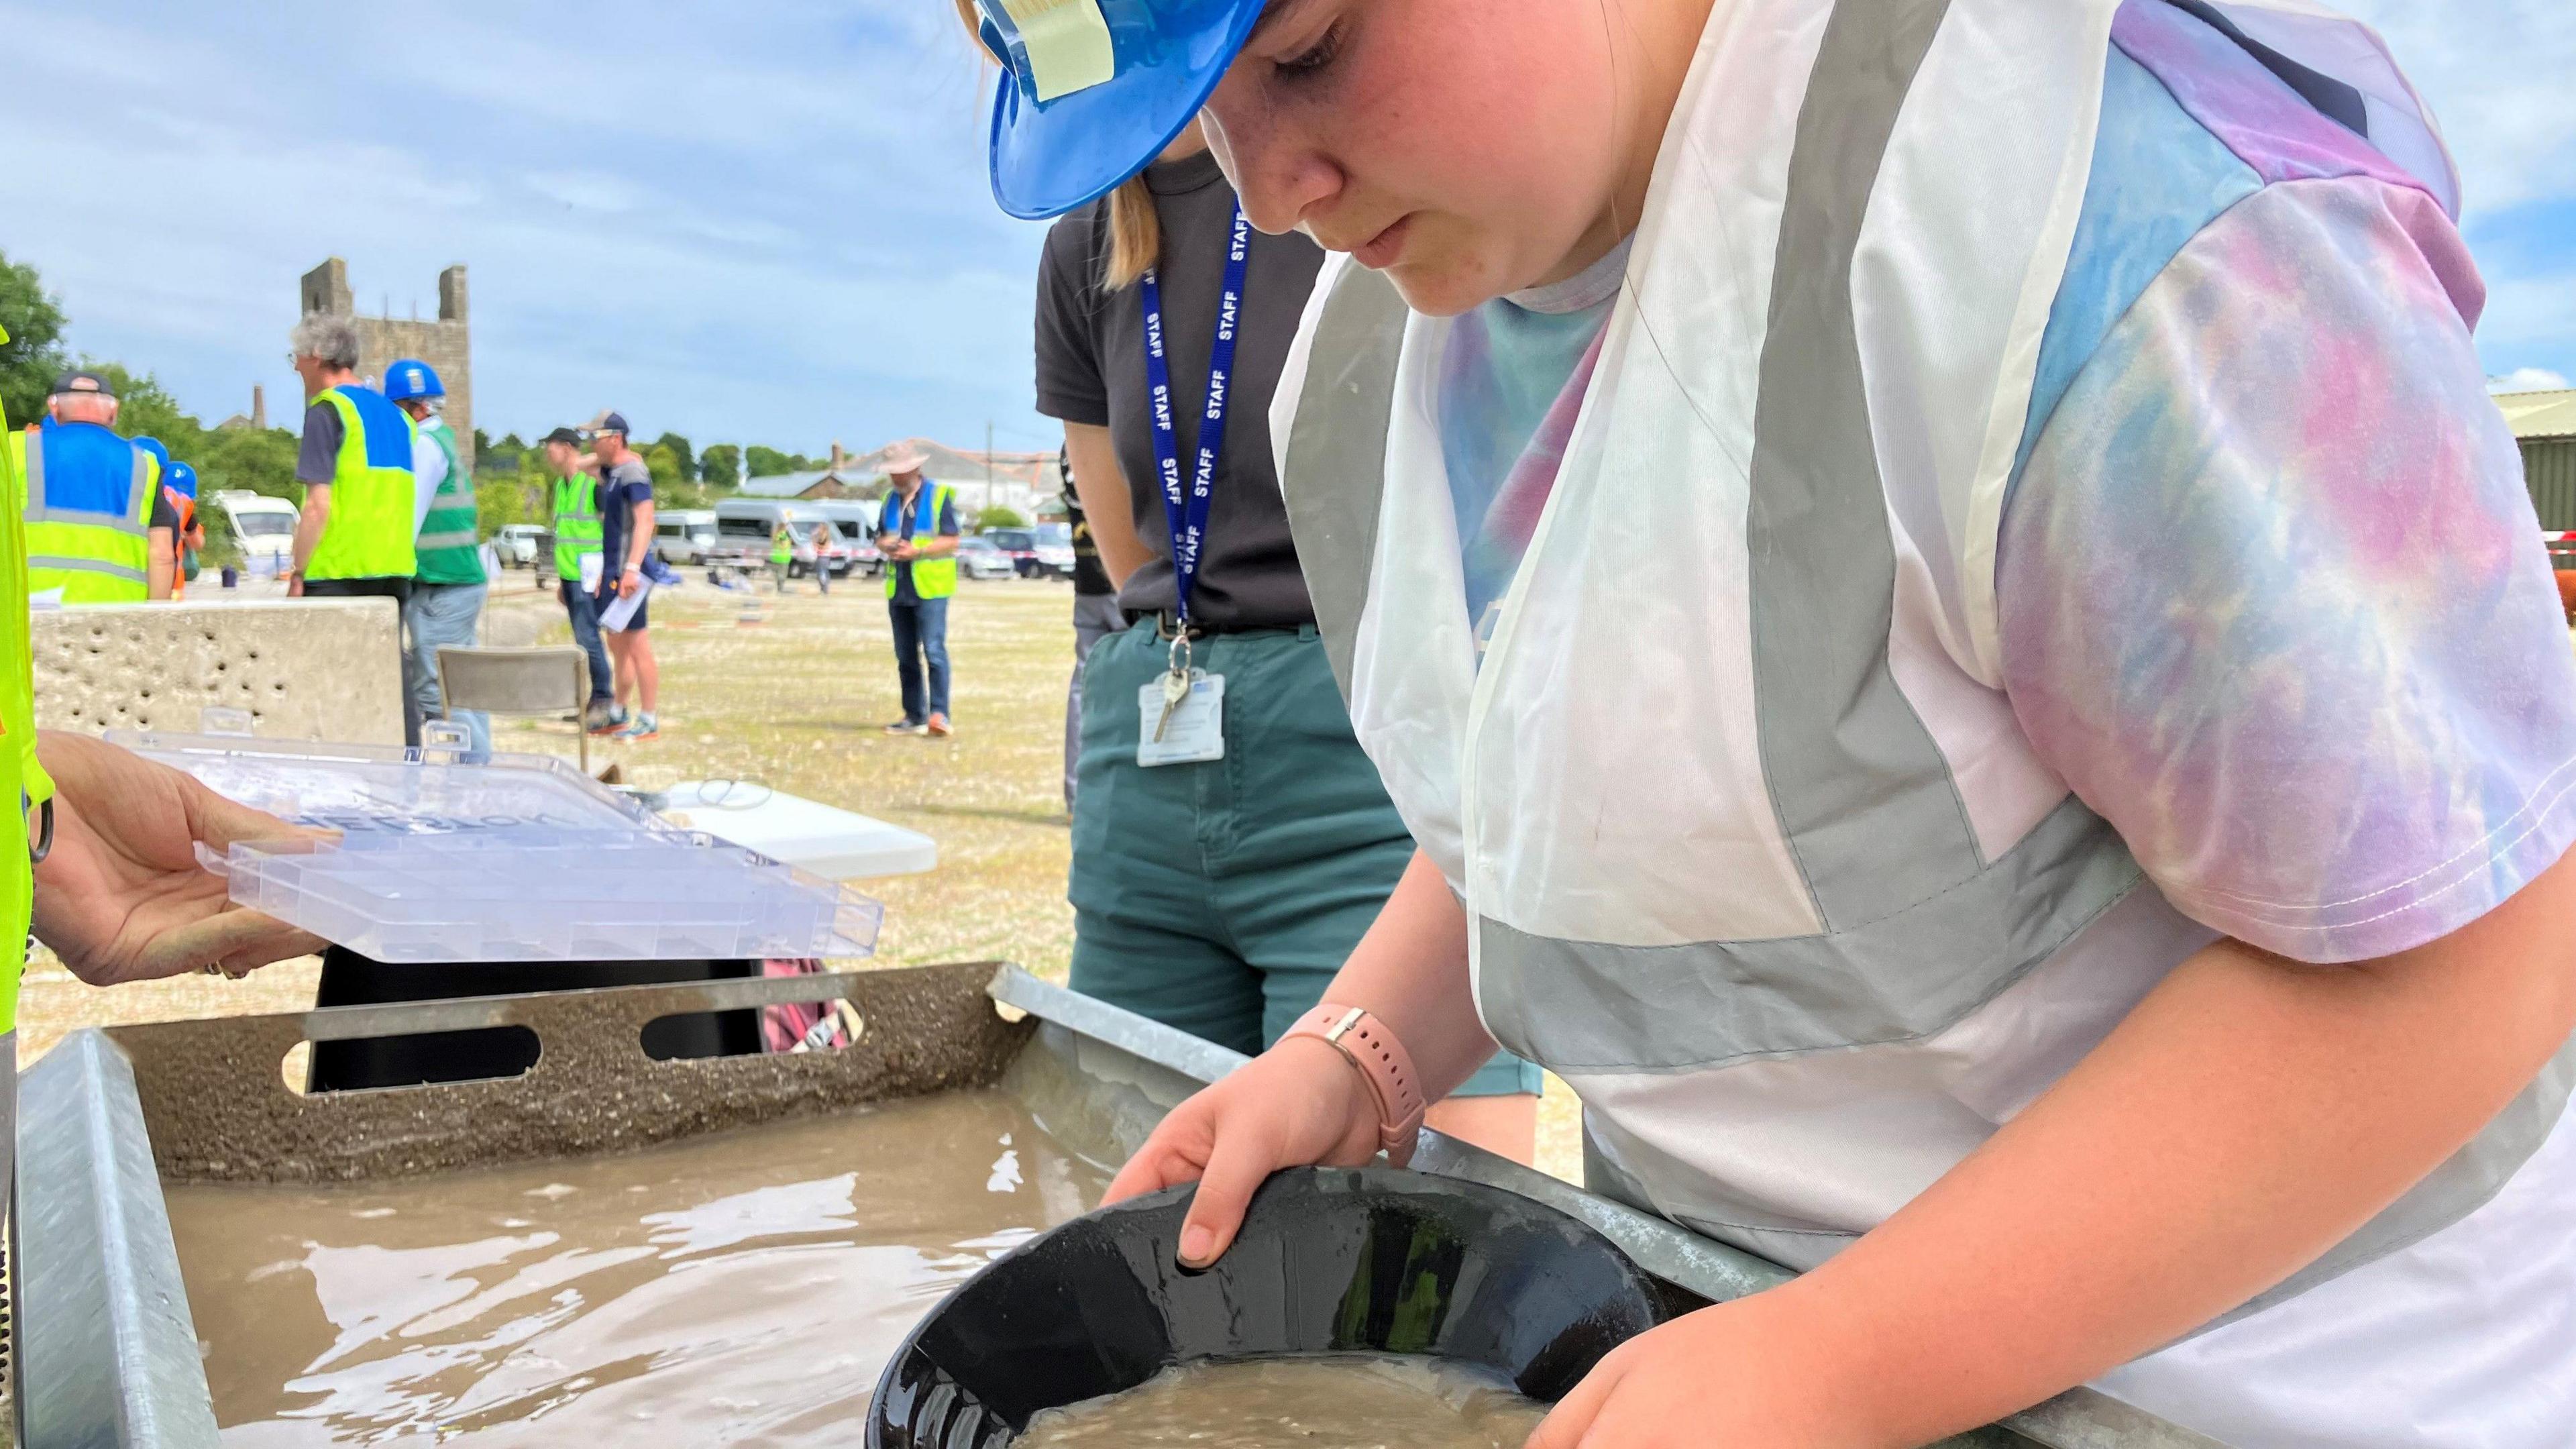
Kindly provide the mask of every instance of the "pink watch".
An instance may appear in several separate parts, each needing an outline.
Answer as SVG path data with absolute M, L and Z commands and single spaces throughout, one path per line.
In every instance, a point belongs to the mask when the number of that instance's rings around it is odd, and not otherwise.
M 1323 1003 L 1298 1021 L 1282 1038 L 1313 1037 L 1334 1047 L 1361 1072 L 1379 1108 L 1379 1145 L 1396 1167 L 1406 1166 L 1413 1155 L 1427 1109 L 1409 1053 L 1383 1023 L 1362 1008 Z

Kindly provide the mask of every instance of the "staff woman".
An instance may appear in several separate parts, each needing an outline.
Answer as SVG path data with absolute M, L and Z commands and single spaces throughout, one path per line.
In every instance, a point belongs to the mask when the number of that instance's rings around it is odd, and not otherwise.
M 1403 874 L 1414 843 L 1356 739 L 1331 674 L 1273 468 L 1267 405 L 1324 253 L 1302 236 L 1260 236 L 1243 224 L 1231 189 L 1196 131 L 1184 131 L 1139 178 L 1056 223 L 1044 253 L 1037 323 L 1038 408 L 1061 421 L 1081 501 L 1131 626 L 1097 644 L 1085 668 L 1071 878 L 1076 925 L 1073 986 L 1246 1053 L 1258 1053 L 1313 1008 Z M 1441 1109 L 1440 1124 L 1523 1161 L 1533 1155 L 1539 1072 L 1488 1050 Z
M 1117 182 L 1200 115 L 1254 225 L 1332 248 L 1274 405 L 1289 516 L 1357 728 L 1423 851 L 1326 998 L 1378 1051 L 1304 1030 L 1172 1114 L 1112 1193 L 1201 1179 L 1182 1253 L 1213 1257 L 1268 1171 L 1408 1146 L 1416 1089 L 1435 1099 L 1500 1041 L 1564 1073 L 1584 1098 L 1599 1188 L 1808 1272 L 1787 1287 L 1690 1315 L 1613 1353 L 1536 1436 L 1541 1447 L 1920 1444 L 2087 1382 L 2238 1446 L 2445 1444 L 2563 1449 L 2576 1422 L 2576 941 L 2563 928 L 2576 903 L 2576 676 L 2517 462 L 2469 336 L 2484 292 L 2455 227 L 2459 183 L 2431 121 L 2374 35 L 2307 0 L 1260 0 L 1176 6 L 987 0 L 984 36 L 1011 70 L 993 130 L 996 193 L 1015 212 L 1059 210 Z

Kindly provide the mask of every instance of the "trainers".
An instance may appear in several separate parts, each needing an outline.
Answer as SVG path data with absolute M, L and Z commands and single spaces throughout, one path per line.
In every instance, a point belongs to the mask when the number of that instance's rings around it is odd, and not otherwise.
M 907 719 L 890 723 L 884 727 L 884 732 L 890 735 L 914 736 L 928 734 L 929 725 Z
M 591 710 L 587 731 L 591 736 L 607 736 L 619 733 L 628 725 L 628 714 L 622 707 L 612 706 L 603 711 L 596 708 Z
M 950 737 L 953 733 L 953 728 L 947 716 L 943 713 L 934 712 L 929 717 L 923 729 L 929 735 L 939 737 Z
M 644 742 L 658 739 L 658 722 L 655 715 L 648 713 L 639 713 L 631 724 L 616 731 L 611 737 L 617 740 L 629 742 Z

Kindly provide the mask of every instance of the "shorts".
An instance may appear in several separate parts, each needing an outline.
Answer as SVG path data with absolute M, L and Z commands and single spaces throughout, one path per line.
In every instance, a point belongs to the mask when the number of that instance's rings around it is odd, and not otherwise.
M 620 631 L 609 631 L 602 625 L 602 633 L 638 633 L 648 629 L 650 606 L 648 601 L 638 607 L 627 628 Z M 595 611 L 604 618 L 608 609 L 619 597 L 615 588 L 611 587 L 602 591 L 594 601 Z

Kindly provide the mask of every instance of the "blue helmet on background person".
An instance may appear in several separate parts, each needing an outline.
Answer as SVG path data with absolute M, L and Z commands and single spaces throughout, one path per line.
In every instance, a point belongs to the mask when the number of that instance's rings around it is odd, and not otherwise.
M 1137 174 L 1172 142 L 1205 105 L 1266 7 L 1266 0 L 975 0 L 981 41 L 1005 72 L 997 88 L 990 144 L 990 171 L 995 198 L 1005 212 L 1021 219 L 1052 218 L 1095 200 Z
M 387 398 L 396 402 L 422 398 L 444 398 L 445 390 L 436 370 L 418 359 L 402 359 L 394 362 L 387 369 L 383 391 Z
M 182 461 L 173 460 L 165 467 L 163 477 L 165 484 L 183 497 L 193 499 L 197 496 L 198 484 L 197 474 L 192 465 Z

